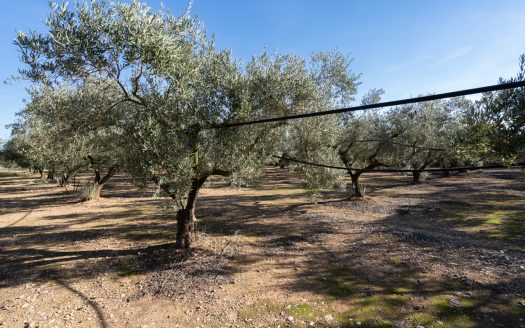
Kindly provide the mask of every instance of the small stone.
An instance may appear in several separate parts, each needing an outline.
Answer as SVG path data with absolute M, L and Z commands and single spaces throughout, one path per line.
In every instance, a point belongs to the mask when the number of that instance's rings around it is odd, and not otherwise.
M 454 306 L 460 306 L 460 300 L 457 298 L 452 296 L 448 298 L 449 303 Z
M 330 314 L 328 314 L 324 316 L 325 321 L 326 321 L 328 322 L 333 320 L 333 316 Z
M 293 316 L 289 316 L 286 318 L 288 320 L 286 321 L 293 322 L 294 320 Z
M 315 323 L 316 322 L 310 321 L 309 324 L 310 327 L 314 327 Z

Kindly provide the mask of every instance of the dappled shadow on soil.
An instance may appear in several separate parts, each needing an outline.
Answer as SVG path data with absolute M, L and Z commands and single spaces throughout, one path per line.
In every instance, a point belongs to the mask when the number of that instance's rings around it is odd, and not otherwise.
M 69 194 L 46 189 L 39 193 L 24 194 L 25 189 L 14 183 L 1 187 L 11 193 L 0 200 L 7 207 L 24 210 L 0 217 L 10 218 L 0 222 L 0 288 L 11 288 L 30 283 L 55 282 L 79 297 L 95 311 L 100 326 L 107 327 L 107 319 L 97 303 L 72 286 L 70 282 L 87 280 L 107 274 L 119 276 L 144 276 L 135 297 L 150 295 L 178 299 L 184 291 L 180 285 L 156 284 L 156 280 L 174 281 L 182 277 L 202 277 L 190 283 L 197 285 L 208 279 L 219 285 L 234 283 L 234 275 L 249 272 L 252 266 L 267 265 L 272 274 L 265 288 L 279 289 L 287 293 L 307 293 L 323 300 L 326 304 L 322 311 L 311 315 L 303 311 L 293 316 L 307 320 L 329 314 L 334 317 L 319 324 L 327 326 L 354 327 L 360 322 L 368 327 L 414 327 L 418 324 L 430 327 L 519 327 L 525 311 L 520 303 L 525 297 L 524 207 L 523 173 L 474 173 L 442 179 L 436 178 L 421 186 L 407 186 L 398 177 L 388 180 L 390 188 L 380 189 L 381 178 L 371 175 L 369 182 L 371 199 L 364 201 L 335 201 L 346 197 L 346 192 L 327 192 L 319 205 L 311 204 L 299 181 L 282 170 L 270 169 L 258 186 L 241 191 L 225 188 L 221 180 L 213 180 L 198 201 L 198 230 L 204 237 L 190 253 L 174 251 L 175 224 L 173 218 L 158 212 L 160 200 L 116 186 L 127 184 L 124 178 L 107 190 L 107 201 L 79 206 Z M 59 213 L 53 206 L 75 205 Z M 281 312 L 292 311 L 276 307 Z M 301 309 L 310 309 L 307 303 Z
M 525 254 L 522 231 L 525 219 L 525 197 L 510 186 L 496 194 L 490 182 L 482 186 L 459 185 L 461 181 L 457 180 L 458 186 L 451 186 L 443 181 L 437 181 L 428 186 L 418 186 L 413 188 L 430 190 L 423 197 L 401 198 L 395 206 L 383 199 L 343 204 L 333 203 L 335 214 L 345 210 L 345 219 L 335 219 L 332 223 L 338 235 L 326 234 L 316 250 L 309 257 L 308 265 L 297 274 L 300 278 L 286 286 L 293 291 L 312 291 L 336 301 L 344 309 L 337 318 L 338 326 L 356 326 L 356 322 L 364 323 L 369 327 L 413 327 L 417 324 L 434 327 L 521 327 L 525 316 Z M 384 213 L 369 221 L 364 219 L 367 207 Z M 345 230 L 357 231 L 358 235 L 344 234 Z M 503 213 L 493 221 L 494 213 Z M 450 219 L 450 212 L 454 212 L 456 216 Z

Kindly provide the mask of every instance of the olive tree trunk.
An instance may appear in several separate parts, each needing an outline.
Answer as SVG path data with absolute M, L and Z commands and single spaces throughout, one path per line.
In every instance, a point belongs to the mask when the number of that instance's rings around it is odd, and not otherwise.
M 415 184 L 421 184 L 421 173 L 423 173 L 419 170 L 413 170 L 412 173 L 413 179 L 412 183 Z
M 364 196 L 362 188 L 360 184 L 359 179 L 362 173 L 363 172 L 358 171 L 354 173 L 350 171 L 349 172 L 351 178 L 353 193 L 353 197 L 358 198 L 363 198 Z
M 52 170 L 48 170 L 47 176 L 47 180 L 54 180 L 54 171 Z
M 103 185 L 96 183 L 90 186 L 89 186 L 82 192 L 81 199 L 83 201 L 97 200 L 100 199 L 100 194 L 103 187 Z
M 205 182 L 208 176 L 204 176 L 204 177 L 193 179 L 192 186 L 187 199 L 185 208 L 179 209 L 176 214 L 177 226 L 176 243 L 175 248 L 183 248 L 187 249 L 191 247 L 192 242 L 196 239 L 196 218 L 195 214 L 196 202 L 200 189 Z
M 116 173 L 117 169 L 116 167 L 110 167 L 108 171 L 104 177 L 101 177 L 100 170 L 96 169 L 95 174 L 94 183 L 86 188 L 81 195 L 81 200 L 83 201 L 96 200 L 100 199 L 101 190 L 107 181 Z

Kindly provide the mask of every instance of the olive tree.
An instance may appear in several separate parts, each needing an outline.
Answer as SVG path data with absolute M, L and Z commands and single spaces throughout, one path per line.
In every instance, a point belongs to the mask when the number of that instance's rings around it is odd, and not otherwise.
M 480 132 L 484 130 L 483 123 L 477 120 L 478 107 L 475 102 L 469 100 L 463 97 L 451 99 L 444 104 L 450 108 L 450 114 L 445 126 L 445 132 L 440 138 L 441 154 L 437 162 L 442 168 L 463 167 L 470 165 L 481 165 L 487 161 L 491 160 L 487 139 Z M 449 174 L 450 170 L 445 170 L 445 175 Z M 473 130 L 475 126 L 478 130 Z
M 42 179 L 43 175 L 43 170 L 42 166 L 31 158 L 28 153 L 28 146 L 25 140 L 25 131 L 23 125 L 19 123 L 15 123 L 8 126 L 12 129 L 11 132 L 10 138 L 2 144 L 1 156 L 4 161 L 13 163 L 23 168 L 28 168 L 31 170 L 38 171 Z
M 93 79 L 102 80 L 118 87 L 118 92 L 112 95 L 112 102 L 103 107 L 109 112 L 122 105 L 126 108 L 125 115 L 118 118 L 120 133 L 129 137 L 126 147 L 127 160 L 120 165 L 144 179 L 148 178 L 159 184 L 169 195 L 178 200 L 182 197 L 196 198 L 198 187 L 190 194 L 186 179 L 177 180 L 180 176 L 189 177 L 192 186 L 200 186 L 203 180 L 195 176 L 192 166 L 198 154 L 192 151 L 181 151 L 182 135 L 193 144 L 197 145 L 196 139 L 200 132 L 199 123 L 208 117 L 194 115 L 193 106 L 197 104 L 202 93 L 197 92 L 199 82 L 206 83 L 208 87 L 217 89 L 217 99 L 206 99 L 219 105 L 209 109 L 217 110 L 221 105 L 220 88 L 221 81 L 198 80 L 205 68 L 207 59 L 208 67 L 225 59 L 224 55 L 210 56 L 214 51 L 205 41 L 205 36 L 196 21 L 185 15 L 178 17 L 162 11 L 154 12 L 146 5 L 135 1 L 131 3 L 113 3 L 92 1 L 80 3 L 71 9 L 65 4 L 52 6 L 52 10 L 46 22 L 48 29 L 47 33 L 41 34 L 34 32 L 20 33 L 15 43 L 20 47 L 22 61 L 26 64 L 26 68 L 20 71 L 22 76 L 42 85 L 54 87 L 63 83 L 73 86 L 80 86 Z M 187 214 L 193 210 L 182 206 L 178 210 L 178 246 L 189 246 Z M 209 73 L 216 77 L 219 73 L 213 68 Z M 90 163 L 95 166 L 101 162 L 93 158 Z M 170 160 L 176 156 L 177 161 L 171 164 Z M 169 128 L 170 134 L 158 134 L 163 133 Z M 95 122 L 88 122 L 88 128 Z M 101 178 L 99 185 L 106 179 Z M 159 127 L 167 128 L 159 131 Z
M 511 163 L 516 161 L 525 159 L 525 87 L 517 88 L 486 93 L 482 97 L 478 104 L 480 108 L 481 120 L 477 120 L 484 128 L 481 133 L 489 140 L 491 149 L 498 159 Z M 525 53 L 520 58 L 520 69 L 516 77 L 508 79 L 500 78 L 500 83 L 523 81 L 525 80 Z
M 393 147 L 393 140 L 400 134 L 397 130 L 392 128 L 384 114 L 377 112 L 371 112 L 356 116 L 352 116 L 348 118 L 343 128 L 337 143 L 336 151 L 341 161 L 347 169 L 347 172 L 351 178 L 353 190 L 353 197 L 360 198 L 364 196 L 363 190 L 360 184 L 359 179 L 366 170 L 392 165 Z
M 47 22 L 49 31 L 43 35 L 32 32 L 18 35 L 17 43 L 27 68 L 21 71 L 23 76 L 43 85 L 54 86 L 64 83 L 81 86 L 91 79 L 103 80 L 118 87 L 112 103 L 104 108 L 110 111 L 122 104 L 126 108 L 124 116 L 119 119 L 120 128 L 126 139 L 126 159 L 122 166 L 131 173 L 137 182 L 154 181 L 164 193 L 172 198 L 177 221 L 177 247 L 190 247 L 195 231 L 195 209 L 199 190 L 210 175 L 225 175 L 233 185 L 245 183 L 258 174 L 266 160 L 265 154 L 271 153 L 283 138 L 282 123 L 233 128 L 213 128 L 216 124 L 288 114 L 307 110 L 311 104 L 319 103 L 318 89 L 322 87 L 325 93 L 333 93 L 332 100 L 341 96 L 336 89 L 323 82 L 330 78 L 326 68 L 319 67 L 318 82 L 312 83 L 312 74 L 306 74 L 304 60 L 293 56 L 257 56 L 244 69 L 232 59 L 229 51 L 218 51 L 206 36 L 199 23 L 186 14 L 179 17 L 162 11 L 152 12 L 149 7 L 138 2 L 126 3 L 110 3 L 93 1 L 69 10 L 67 6 L 54 6 Z
M 339 160 L 347 168 L 347 172 L 351 177 L 353 196 L 358 199 L 364 197 L 364 192 L 360 182 L 361 175 L 368 170 L 391 165 L 392 159 L 392 141 L 399 134 L 388 121 L 388 119 L 381 111 L 372 111 L 359 114 L 352 113 L 344 115 L 339 122 L 339 131 L 334 148 Z M 370 89 L 363 97 L 361 101 L 362 105 L 377 103 L 381 101 L 381 97 L 384 92 L 382 89 Z
M 360 75 L 351 72 L 351 59 L 338 52 L 322 52 L 313 55 L 309 65 L 301 64 L 300 74 L 295 75 L 297 80 L 308 82 L 303 86 L 299 86 L 299 90 L 304 94 L 306 90 L 309 95 L 306 102 L 299 103 L 303 108 L 298 108 L 298 112 L 312 112 L 349 106 L 354 99 L 359 83 Z M 338 145 L 344 120 L 337 116 L 330 115 L 290 121 L 287 125 L 286 132 L 286 142 L 288 154 L 304 161 L 335 165 L 339 164 L 339 155 L 334 150 Z M 335 169 L 308 165 L 292 162 L 291 166 L 306 182 L 307 188 L 311 191 L 313 196 L 317 195 L 320 189 L 336 186 L 343 187 L 343 172 Z
M 432 165 L 440 165 L 445 167 L 466 165 L 477 161 L 474 151 L 468 144 L 468 136 L 466 132 L 466 123 L 463 114 L 472 103 L 463 98 L 431 101 L 397 107 L 389 111 L 389 120 L 399 132 L 394 143 L 395 149 L 394 166 L 412 169 L 413 183 L 421 183 L 421 172 Z
M 98 199 L 103 186 L 116 172 L 119 166 L 125 161 L 126 153 L 123 147 L 125 143 L 122 122 L 125 108 L 124 104 L 111 105 L 117 94 L 118 88 L 107 81 L 95 80 L 89 80 L 84 83 L 74 87 L 62 84 L 54 87 L 47 86 L 31 90 L 31 99 L 23 111 L 19 113 L 26 130 L 26 140 L 31 158 L 37 159 L 52 172 L 60 172 L 64 180 L 80 169 L 90 169 L 94 172 L 90 183 L 83 192 L 82 196 L 83 200 Z

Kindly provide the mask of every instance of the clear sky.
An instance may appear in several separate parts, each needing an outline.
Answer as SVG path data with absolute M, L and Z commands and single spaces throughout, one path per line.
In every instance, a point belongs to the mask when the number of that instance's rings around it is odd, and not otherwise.
M 371 88 L 383 88 L 386 92 L 382 100 L 388 100 L 495 84 L 499 77 L 509 77 L 517 74 L 519 54 L 525 53 L 525 1 L 521 0 L 405 0 L 235 0 L 194 0 L 192 13 L 204 21 L 207 31 L 214 34 L 218 47 L 231 49 L 235 58 L 246 60 L 265 49 L 271 52 L 292 53 L 308 57 L 312 52 L 337 49 L 352 56 L 354 60 L 352 70 L 356 73 L 362 73 L 360 94 Z M 49 11 L 46 0 L 3 1 L 0 14 L 0 81 L 16 74 L 21 65 L 18 52 L 12 43 L 17 31 L 32 29 L 43 31 L 43 21 Z M 0 139 L 6 139 L 10 132 L 3 127 L 15 119 L 14 113 L 23 108 L 26 83 L 0 84 Z M 164 6 L 177 13 L 184 12 L 188 1 L 163 0 Z M 146 0 L 154 9 L 159 7 L 161 0 Z

